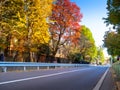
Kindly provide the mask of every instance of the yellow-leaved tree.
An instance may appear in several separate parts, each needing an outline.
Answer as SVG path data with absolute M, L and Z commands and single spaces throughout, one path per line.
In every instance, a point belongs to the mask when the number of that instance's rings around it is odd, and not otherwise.
M 14 53 L 15 58 L 19 56 L 20 54 L 20 59 L 22 59 L 18 61 L 25 61 L 23 58 L 23 52 L 27 52 L 29 58 L 26 60 L 31 61 L 36 61 L 34 60 L 33 59 L 33 53 L 38 50 L 37 49 L 40 43 L 41 44 L 48 43 L 49 39 L 49 33 L 48 31 L 49 27 L 47 23 L 48 22 L 47 17 L 52 14 L 51 13 L 52 4 L 53 0 L 5 0 L 7 1 L 2 0 L 0 3 L 0 4 L 1 9 L 0 12 L 2 16 L 0 18 L 2 19 L 0 22 L 1 26 L 0 31 L 3 35 L 3 33 L 7 34 L 5 38 L 5 39 L 8 44 L 8 41 L 10 42 L 9 43 L 8 47 L 12 46 L 12 50 L 16 50 L 14 51 L 18 53 Z M 7 39 L 9 36 L 9 40 L 8 40 Z M 10 52 L 10 47 L 9 50 Z M 8 49 L 7 47 L 6 49 Z
M 36 44 L 38 48 L 38 45 L 42 43 L 42 44 L 47 43 L 48 43 L 49 39 L 49 34 L 48 29 L 49 27 L 47 23 L 48 21 L 47 22 L 47 17 L 51 14 L 52 4 L 53 0 L 24 0 L 25 4 L 25 8 L 26 18 L 27 22 L 26 22 L 28 34 L 27 37 L 27 41 L 29 56 L 30 61 L 33 61 L 32 56 L 33 51 L 36 51 L 37 50 L 36 46 Z
M 7 59 L 8 58 L 10 60 L 8 57 L 13 55 L 12 54 L 13 51 L 18 52 L 22 52 L 24 50 L 23 43 L 21 41 L 24 36 L 24 34 L 26 19 L 24 13 L 24 4 L 23 0 L 1 0 L 0 3 L 0 48 L 4 53 Z

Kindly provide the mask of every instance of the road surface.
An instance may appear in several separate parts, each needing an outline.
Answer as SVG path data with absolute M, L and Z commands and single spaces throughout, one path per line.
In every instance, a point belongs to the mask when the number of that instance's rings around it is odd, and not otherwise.
M 94 66 L 90 66 L 88 67 L 70 68 L 61 69 L 47 70 L 36 71 L 20 72 L 14 72 L 0 73 L 0 90 L 92 90 L 94 89 L 98 82 L 101 78 L 108 68 L 109 67 L 103 67 L 99 66 L 95 67 Z

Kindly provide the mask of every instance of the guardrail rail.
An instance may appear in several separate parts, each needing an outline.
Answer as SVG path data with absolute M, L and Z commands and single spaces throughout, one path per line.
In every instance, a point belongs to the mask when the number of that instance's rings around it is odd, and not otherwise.
M 58 63 L 46 63 L 32 62 L 0 62 L 0 72 L 4 72 L 18 70 L 26 71 L 27 70 L 40 70 L 40 68 L 47 68 L 45 69 L 60 67 L 76 67 L 89 66 L 89 64 L 72 64 Z

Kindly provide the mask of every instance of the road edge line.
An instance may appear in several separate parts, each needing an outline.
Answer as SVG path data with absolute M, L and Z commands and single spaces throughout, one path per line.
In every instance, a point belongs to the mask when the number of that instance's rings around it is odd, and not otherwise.
M 109 70 L 109 68 L 108 68 L 100 79 L 96 85 L 93 89 L 94 90 L 99 90 L 107 74 Z

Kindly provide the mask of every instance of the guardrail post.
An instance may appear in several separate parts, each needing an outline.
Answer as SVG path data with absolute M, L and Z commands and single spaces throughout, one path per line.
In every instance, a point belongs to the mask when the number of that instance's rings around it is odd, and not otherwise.
M 37 66 L 37 70 L 39 70 L 39 66 Z
M 26 66 L 24 66 L 24 71 L 26 71 Z
M 47 65 L 47 69 L 50 69 L 49 65 L 48 67 Z
M 7 72 L 7 67 L 2 67 L 2 72 Z

